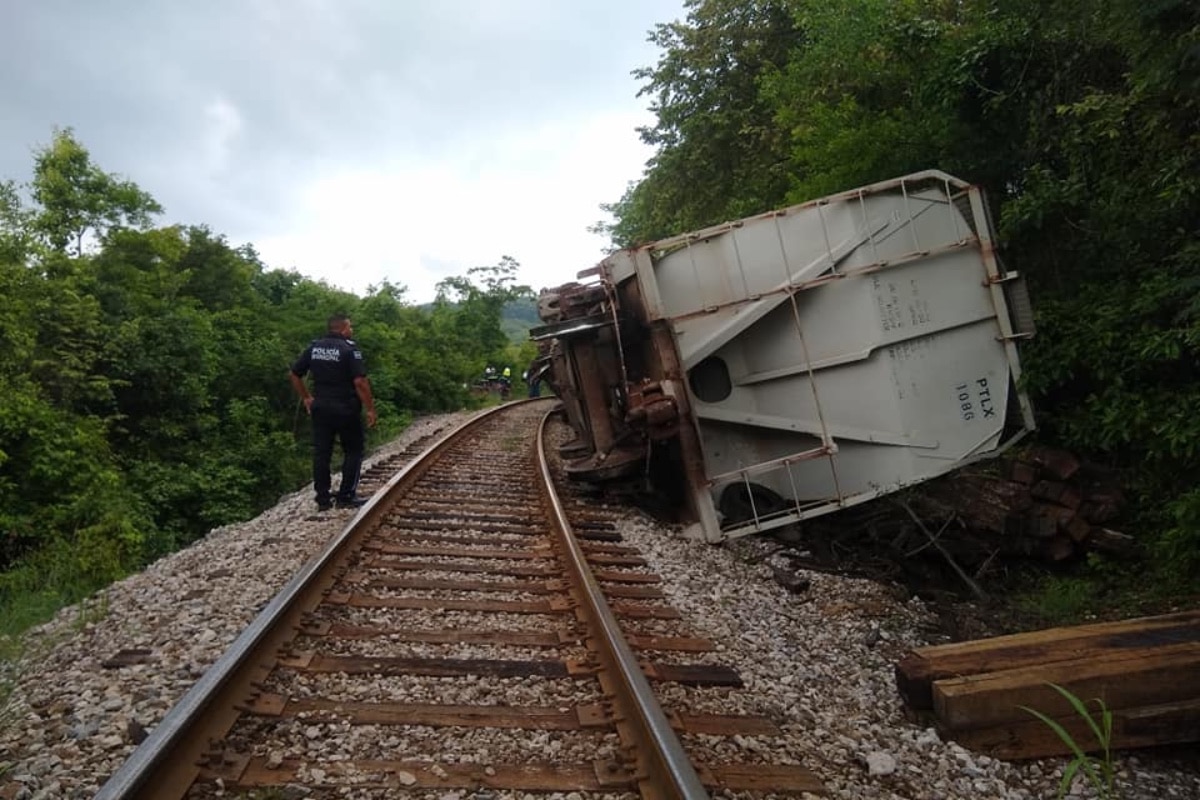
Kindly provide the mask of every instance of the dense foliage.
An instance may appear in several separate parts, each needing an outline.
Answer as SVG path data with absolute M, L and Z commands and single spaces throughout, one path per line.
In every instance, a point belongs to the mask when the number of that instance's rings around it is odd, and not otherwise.
M 663 49 L 657 65 L 640 73 L 658 119 L 642 136 L 657 149 L 642 180 L 608 209 L 616 219 L 608 228 L 618 246 L 646 241 L 934 166 L 983 186 L 989 191 L 1009 265 L 1028 276 L 1039 323 L 1039 335 L 1023 354 L 1044 437 L 1128 472 L 1140 538 L 1155 547 L 1169 579 L 1200 582 L 1200 302 L 1200 6 L 1190 0 L 767 0 L 687 0 L 687 20 L 657 27 L 652 39 Z
M 68 129 L 35 155 L 33 181 L 22 190 L 11 181 L 0 183 L 0 501 L 0 603 L 33 587 L 53 594 L 49 607 L 89 591 L 221 524 L 247 518 L 309 480 L 309 423 L 286 380 L 288 365 L 335 312 L 349 312 L 367 359 L 381 420 L 376 439 L 392 436 L 416 413 L 463 408 L 470 400 L 467 388 L 487 363 L 511 363 L 519 372 L 525 354 L 501 332 L 503 306 L 530 294 L 515 282 L 516 262 L 509 258 L 441 283 L 437 301 L 425 309 L 406 302 L 404 287 L 386 282 L 360 297 L 281 269 L 267 269 L 250 246 L 236 247 L 205 227 L 151 227 L 160 206 L 133 183 L 101 171 Z

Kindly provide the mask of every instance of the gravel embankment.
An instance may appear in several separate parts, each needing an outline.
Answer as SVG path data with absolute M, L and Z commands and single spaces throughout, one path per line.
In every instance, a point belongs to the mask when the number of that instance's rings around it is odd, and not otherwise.
M 919 600 L 899 600 L 893 588 L 862 580 L 810 573 L 811 587 L 804 595 L 790 595 L 774 582 L 764 540 L 745 539 L 722 549 L 682 540 L 631 511 L 622 530 L 629 542 L 642 548 L 654 571 L 668 579 L 671 602 L 722 648 L 722 659 L 739 670 L 746 683 L 747 704 L 781 723 L 787 734 L 780 755 L 807 765 L 824 780 L 833 798 L 1028 800 L 1055 797 L 1065 759 L 1007 765 L 967 751 L 903 720 L 892 680 L 892 664 L 909 648 L 928 643 L 935 621 Z M 289 496 L 253 521 L 217 529 L 194 545 L 113 586 L 85 607 L 69 609 L 28 635 L 25 657 L 8 671 L 16 687 L 0 718 L 0 799 L 90 798 L 145 734 L 233 640 L 277 590 L 351 517 L 350 511 L 315 515 L 310 489 Z M 1145 753 L 1120 757 L 1123 799 L 1155 800 L 1200 798 L 1200 773 L 1195 765 Z M 375 461 L 466 415 L 419 419 L 402 437 L 373 456 Z M 1075 798 L 1095 797 L 1077 781 Z M 121 652 L 131 664 L 104 665 Z M 751 748 L 757 743 L 748 740 L 730 745 Z

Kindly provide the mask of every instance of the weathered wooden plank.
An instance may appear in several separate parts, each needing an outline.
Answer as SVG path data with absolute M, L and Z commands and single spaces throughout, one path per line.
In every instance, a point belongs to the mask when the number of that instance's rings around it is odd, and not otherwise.
M 1200 696 L 1200 643 L 1191 642 L 1167 647 L 1110 652 L 1097 656 L 940 680 L 933 683 L 933 706 L 939 722 L 951 730 L 987 727 L 1027 719 L 1028 715 L 1020 706 L 1028 706 L 1050 716 L 1068 715 L 1072 711 L 1069 703 L 1049 683 L 1061 685 L 1080 699 L 1102 698 L 1110 708 L 1125 708 L 1174 702 Z
M 768 764 L 725 764 L 701 766 L 697 771 L 702 782 L 708 787 L 733 791 L 762 791 L 784 793 L 796 793 L 805 792 L 822 795 L 826 789 L 816 775 L 806 768 L 798 765 Z
M 398 577 L 387 575 L 375 575 L 363 572 L 346 574 L 339 582 L 365 589 L 387 588 L 393 589 L 432 590 L 496 592 L 509 592 L 535 594 L 563 593 L 565 590 L 563 581 L 544 580 L 536 581 L 520 581 L 435 579 L 420 577 Z
M 1068 451 L 1040 446 L 1034 448 L 1030 451 L 1029 456 L 1033 463 L 1060 480 L 1067 480 L 1076 474 L 1080 468 L 1081 464 L 1078 458 Z
M 1190 641 L 1200 641 L 1200 611 L 1188 611 L 1173 614 L 1080 626 L 1054 628 L 1031 632 L 915 649 L 897 664 L 895 670 L 897 685 L 901 695 L 910 708 L 918 710 L 932 709 L 932 682 L 940 679 L 1098 656 L 1108 651 L 1138 649 Z
M 665 595 L 662 590 L 652 586 L 644 585 L 615 585 L 603 587 L 603 593 L 608 597 L 613 598 L 636 599 L 664 599 Z
M 429 540 L 460 541 L 465 539 L 477 541 L 499 534 L 530 537 L 545 536 L 548 531 L 544 528 L 466 520 L 455 523 L 439 523 L 430 521 L 394 518 L 387 521 L 388 528 L 375 535 L 382 536 L 395 541 L 418 539 Z
M 674 713 L 669 716 L 672 726 L 677 730 L 692 734 L 701 734 L 719 736 L 781 736 L 781 731 L 776 723 L 766 717 L 747 715 L 725 715 L 703 714 Z
M 1113 726 L 1111 745 L 1114 750 L 1200 741 L 1200 698 L 1187 701 L 1127 709 L 1112 710 Z M 1071 755 L 1071 750 L 1053 730 L 1042 721 L 1032 720 L 967 731 L 947 731 L 947 736 L 964 746 L 1002 760 L 1018 760 Z M 1099 752 L 1102 748 L 1085 720 L 1073 714 L 1055 719 L 1086 752 Z M 1089 710 L 1098 718 L 1096 704 L 1088 703 Z
M 558 570 L 551 566 L 544 566 L 507 563 L 501 565 L 458 563 L 380 556 L 368 560 L 365 566 L 394 571 L 436 571 L 452 573 L 505 575 L 509 576 L 528 577 L 550 576 L 559 574 Z
M 480 675 L 498 677 L 523 677 L 536 676 L 559 679 L 571 678 L 573 671 L 570 663 L 558 660 L 517 660 L 398 657 L 336 656 L 306 653 L 278 660 L 281 666 L 313 673 L 330 673 L 394 675 L 416 675 L 440 677 L 457 677 L 469 675 Z
M 585 554 L 590 556 L 594 554 L 627 555 L 636 555 L 640 552 L 638 548 L 621 544 L 603 543 L 581 542 L 581 547 Z
M 643 664 L 643 671 L 649 679 L 667 682 L 676 682 L 684 685 L 699 686 L 724 686 L 740 688 L 744 685 L 737 671 L 728 666 L 700 664 L 696 665 L 655 663 L 656 664 Z
M 625 570 L 593 570 L 593 574 L 597 581 L 602 582 L 650 584 L 650 583 L 662 583 L 662 578 L 656 574 L 636 572 Z
M 610 725 L 611 721 L 601 705 L 570 707 L 566 708 L 526 706 L 417 704 L 413 703 L 336 701 L 312 698 L 286 698 L 276 695 L 263 695 L 246 704 L 248 712 L 261 716 L 289 718 L 303 716 L 307 722 L 342 721 L 357 725 L 419 725 L 431 727 L 459 727 L 540 730 L 573 730 Z
M 464 558 L 491 559 L 532 560 L 554 558 L 554 552 L 549 546 L 526 549 L 506 549 L 479 547 L 440 547 L 432 545 L 412 545 L 379 543 L 371 548 L 385 554 L 396 555 L 438 556 Z
M 321 621 L 313 621 L 302 624 L 299 632 L 306 636 L 352 639 L 387 638 L 397 642 L 419 642 L 437 644 L 495 644 L 528 647 L 559 647 L 565 644 L 579 642 L 579 637 L 564 629 L 537 631 L 503 629 L 470 631 L 421 630 L 404 627 L 378 626 L 359 626 Z
M 450 763 L 433 764 L 423 761 L 350 760 L 323 764 L 324 784 L 332 786 L 353 785 L 358 791 L 372 788 L 405 789 L 474 789 L 484 788 L 529 791 L 597 791 L 623 787 L 628 789 L 636 785 L 633 777 L 614 764 L 608 768 L 603 764 L 488 764 Z M 274 767 L 264 758 L 256 757 L 250 760 L 235 782 L 226 782 L 226 789 L 277 786 L 303 782 L 302 761 L 286 760 Z
M 571 612 L 571 606 L 565 598 L 540 601 L 466 600 L 441 598 L 380 597 L 356 593 L 352 594 L 330 594 L 324 602 L 333 605 L 346 605 L 362 608 L 384 608 L 426 610 L 432 609 L 527 614 L 563 614 Z
M 656 650 L 669 651 L 707 652 L 713 651 L 717 648 L 711 640 L 693 637 L 672 637 L 668 636 L 628 634 L 626 638 L 630 646 L 635 649 L 652 651 Z
M 589 564 L 608 566 L 641 567 L 647 566 L 647 562 L 643 559 L 639 557 L 618 555 L 613 555 L 601 553 L 593 554 L 589 553 L 585 556 Z

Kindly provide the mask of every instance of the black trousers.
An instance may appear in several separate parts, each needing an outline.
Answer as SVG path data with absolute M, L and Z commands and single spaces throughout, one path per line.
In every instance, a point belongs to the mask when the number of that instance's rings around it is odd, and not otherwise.
M 357 489 L 364 452 L 364 431 L 361 415 L 358 411 L 321 409 L 314 405 L 312 412 L 312 421 L 314 437 L 313 472 L 316 499 L 320 504 L 331 501 L 331 463 L 335 437 L 339 440 L 343 453 L 342 478 L 337 494 L 339 498 L 348 499 L 354 497 Z

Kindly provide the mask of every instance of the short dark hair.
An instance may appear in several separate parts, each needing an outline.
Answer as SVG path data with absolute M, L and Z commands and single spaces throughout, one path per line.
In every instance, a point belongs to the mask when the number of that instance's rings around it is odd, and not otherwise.
M 340 330 L 345 323 L 349 321 L 349 316 L 344 313 L 338 313 L 329 317 L 327 321 L 327 330 L 330 332 L 336 332 Z

